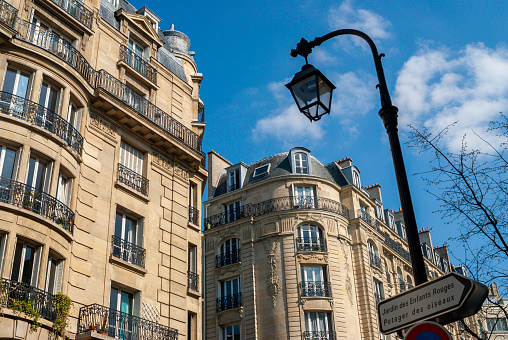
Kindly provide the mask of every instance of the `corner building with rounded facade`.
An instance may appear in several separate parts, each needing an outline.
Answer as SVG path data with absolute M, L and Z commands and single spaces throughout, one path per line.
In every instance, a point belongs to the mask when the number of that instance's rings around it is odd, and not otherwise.
M 137 9 L 124 0 L 0 0 L 0 305 L 0 339 L 48 339 L 56 316 L 55 295 L 62 292 L 73 301 L 66 334 L 75 339 L 108 338 L 131 339 L 201 339 L 201 242 L 200 201 L 207 176 L 201 144 L 205 127 L 204 106 L 199 97 L 202 74 L 198 72 L 188 36 L 170 26 L 163 31 L 160 18 L 147 7 Z M 20 302 L 28 303 L 39 316 L 40 327 L 31 331 L 32 319 L 25 313 L 15 311 Z
M 208 199 L 205 203 L 203 264 L 204 276 L 204 338 L 222 340 L 257 339 L 293 339 L 316 340 L 347 339 L 398 339 L 397 334 L 380 335 L 376 306 L 378 302 L 412 287 L 413 281 L 402 213 L 384 209 L 379 185 L 362 187 L 359 169 L 347 158 L 324 165 L 311 155 L 310 149 L 296 147 L 287 152 L 274 155 L 248 165 L 242 162 L 233 164 L 213 151 L 208 154 L 209 170 Z M 429 279 L 456 269 L 449 262 L 446 246 L 433 248 L 429 230 L 421 230 L 420 237 Z M 449 325 L 455 339 L 469 339 L 454 325 Z

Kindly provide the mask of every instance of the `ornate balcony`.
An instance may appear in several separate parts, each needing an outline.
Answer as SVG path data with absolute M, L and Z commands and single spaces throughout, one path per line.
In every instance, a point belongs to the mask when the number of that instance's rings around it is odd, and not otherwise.
M 55 198 L 47 194 L 32 187 L 17 181 L 2 177 L 0 177 L 0 203 L 4 203 L 14 205 L 45 217 L 51 220 L 72 234 L 73 232 L 74 218 L 75 214 L 66 205 Z
M 92 29 L 93 19 L 93 12 L 83 5 L 82 1 L 72 0 L 50 0 L 55 4 L 90 29 Z
M 408 251 L 404 249 L 402 245 L 391 238 L 388 234 L 389 233 L 383 233 L 384 237 L 385 237 L 384 242 L 386 245 L 396 252 L 402 257 L 408 261 L 409 262 L 411 261 L 409 252 Z
M 151 66 L 148 61 L 144 58 L 136 54 L 135 52 L 124 45 L 120 45 L 120 60 L 128 65 L 148 80 L 154 84 L 157 84 L 157 70 Z
M 145 260 L 146 250 L 139 246 L 122 239 L 114 235 L 112 237 L 112 255 L 125 261 L 144 268 L 145 266 Z
M 199 275 L 196 273 L 189 271 L 188 272 L 188 289 L 193 291 L 195 292 L 199 292 Z
M 312 281 L 310 282 L 300 282 L 299 285 L 301 292 L 301 297 L 331 297 L 331 282 Z
M 296 239 L 297 251 L 312 251 L 325 252 L 327 251 L 327 247 L 325 239 L 321 237 L 320 238 L 316 237 L 299 237 Z
M 18 12 L 18 10 L 14 7 L 8 3 L 4 1 L 0 1 L 0 22 L 2 22 L 10 27 L 14 29 Z
M 336 335 L 335 331 L 305 331 L 303 334 L 303 339 L 306 340 L 334 340 L 336 339 Z
M 118 169 L 117 180 L 122 183 L 135 190 L 146 196 L 148 194 L 149 180 L 136 172 L 128 168 L 122 164 L 118 162 Z
M 238 250 L 226 252 L 222 254 L 216 256 L 216 268 L 220 268 L 224 266 L 240 262 L 240 249 L 238 249 Z
M 218 214 L 205 218 L 204 223 L 205 229 L 209 229 L 228 223 L 247 217 L 254 217 L 263 215 L 268 213 L 282 211 L 301 209 L 303 210 L 307 209 L 328 211 L 349 218 L 349 210 L 339 202 L 326 198 L 313 198 L 302 200 L 301 197 L 292 196 L 275 198 L 253 204 L 247 204 L 242 207 L 234 214 L 224 213 Z
M 56 317 L 56 312 L 54 304 L 53 295 L 31 286 L 24 283 L 14 281 L 2 278 L 0 288 L 0 307 L 12 308 L 16 302 L 28 302 L 35 311 L 43 318 L 50 321 L 54 321 Z
M 178 330 L 126 313 L 96 304 L 93 304 L 80 308 L 79 313 L 77 334 L 92 331 L 106 335 L 113 338 L 124 339 L 151 340 L 155 339 L 174 340 L 178 340 Z
M 240 307 L 242 305 L 241 300 L 241 293 L 236 293 L 238 294 L 233 294 L 218 298 L 217 301 L 217 312 L 221 312 L 227 310 Z
M 56 135 L 62 139 L 74 150 L 80 155 L 82 154 L 83 139 L 79 132 L 70 124 L 64 119 L 55 113 L 36 103 L 18 96 L 5 92 L 0 92 L 0 113 L 18 118 L 27 121 Z
M 380 269 L 382 269 L 381 259 L 380 259 L 379 255 L 373 253 L 369 253 L 370 259 L 370 264 Z
M 189 222 L 194 223 L 192 224 L 198 225 L 199 219 L 199 210 L 191 206 L 189 206 Z

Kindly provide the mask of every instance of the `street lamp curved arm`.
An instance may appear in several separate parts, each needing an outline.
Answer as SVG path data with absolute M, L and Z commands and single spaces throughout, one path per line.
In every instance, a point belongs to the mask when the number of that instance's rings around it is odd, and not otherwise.
M 303 38 L 301 40 L 297 45 L 296 49 L 292 49 L 290 53 L 292 57 L 296 57 L 300 55 L 304 57 L 307 64 L 307 56 L 311 53 L 313 48 L 332 38 L 342 35 L 354 35 L 363 39 L 367 42 L 371 49 L 378 79 L 378 85 L 380 93 L 382 108 L 387 108 L 392 106 L 391 100 L 386 83 L 383 68 L 381 62 L 381 58 L 385 56 L 384 54 L 379 54 L 376 46 L 373 40 L 365 33 L 354 29 L 341 29 L 329 33 L 321 37 L 318 37 L 309 42 Z

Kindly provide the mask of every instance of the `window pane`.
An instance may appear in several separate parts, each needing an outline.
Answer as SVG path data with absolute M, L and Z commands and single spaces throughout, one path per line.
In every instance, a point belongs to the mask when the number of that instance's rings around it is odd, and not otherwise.
M 110 300 L 110 308 L 114 310 L 118 310 L 118 290 L 112 287 L 111 289 Z
M 46 99 L 48 91 L 48 85 L 47 83 L 43 83 L 41 87 L 39 101 L 39 105 L 46 107 Z
M 11 276 L 11 280 L 14 281 L 18 281 L 19 279 L 19 275 L 21 264 L 21 260 L 23 248 L 23 244 L 19 242 L 18 242 L 16 246 L 16 250 L 15 251 L 13 267 Z
M 19 76 L 18 84 L 17 86 L 16 95 L 25 99 L 28 93 L 29 81 L 29 75 L 25 73 L 21 73 Z
M 123 217 L 121 214 L 117 213 L 116 215 L 115 222 L 115 228 L 114 235 L 119 238 L 122 238 L 122 225 Z
M 2 169 L 1 170 L 1 177 L 12 179 L 12 177 L 14 170 L 14 166 L 16 154 L 16 152 L 12 150 L 6 149 L 5 151 L 5 155 Z
M 27 246 L 25 246 L 25 250 L 24 265 L 23 270 L 22 277 L 21 281 L 26 284 L 30 285 L 31 283 L 32 274 L 33 270 L 34 262 L 35 249 L 31 247 Z
M 11 69 L 8 69 L 5 75 L 5 77 L 2 91 L 5 92 L 13 94 L 14 86 L 16 75 L 16 71 Z

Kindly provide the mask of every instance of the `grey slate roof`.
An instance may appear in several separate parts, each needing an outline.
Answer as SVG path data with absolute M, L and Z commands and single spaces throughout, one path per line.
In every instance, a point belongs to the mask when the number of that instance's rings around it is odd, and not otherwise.
M 328 172 L 332 177 L 334 181 L 335 182 L 340 186 L 346 186 L 351 184 L 339 166 L 335 162 L 331 162 L 333 163 L 330 163 L 325 166 Z

